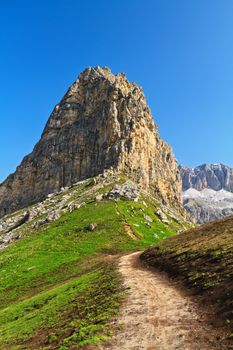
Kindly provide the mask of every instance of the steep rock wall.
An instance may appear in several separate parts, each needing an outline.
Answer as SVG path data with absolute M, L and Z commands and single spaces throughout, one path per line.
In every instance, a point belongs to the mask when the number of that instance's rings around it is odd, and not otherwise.
M 57 191 L 62 187 L 71 185 L 80 180 L 94 176 L 101 173 L 106 169 L 125 172 L 145 189 L 150 191 L 165 203 L 180 208 L 181 181 L 177 165 L 170 146 L 161 140 L 141 88 L 134 83 L 130 83 L 123 73 L 115 75 L 107 68 L 96 67 L 86 69 L 68 90 L 60 103 L 56 105 L 39 140 L 31 154 L 25 157 L 15 173 L 9 176 L 0 186 L 0 216 L 41 200 L 48 194 Z

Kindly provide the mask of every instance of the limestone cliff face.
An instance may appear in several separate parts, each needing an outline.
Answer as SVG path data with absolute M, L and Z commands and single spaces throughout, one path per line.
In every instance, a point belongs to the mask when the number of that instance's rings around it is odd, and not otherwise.
M 113 75 L 108 68 L 95 67 L 86 69 L 68 90 L 60 103 L 56 105 L 47 123 L 40 140 L 35 147 L 32 153 L 25 157 L 15 173 L 9 176 L 0 186 L 0 216 L 43 199 L 47 194 L 57 191 L 62 187 L 68 186 L 80 180 L 97 175 L 110 168 L 117 171 L 123 171 L 142 186 L 146 190 L 150 190 L 165 203 L 178 207 L 180 206 L 181 181 L 177 165 L 170 147 L 161 140 L 141 88 L 135 84 L 128 81 L 124 74 Z

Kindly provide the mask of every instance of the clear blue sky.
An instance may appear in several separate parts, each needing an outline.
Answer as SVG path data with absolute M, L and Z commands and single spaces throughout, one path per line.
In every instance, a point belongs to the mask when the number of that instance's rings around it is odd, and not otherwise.
M 116 73 L 121 71 L 125 72 L 130 80 L 142 85 L 162 137 L 173 146 L 176 157 L 180 163 L 193 166 L 206 162 L 221 162 L 233 166 L 233 0 L 227 0 L 39 0 L 16 0 L 6 1 L 0 0 L 0 41 L 1 45 L 0 64 L 0 101 L 1 105 L 0 154 L 0 181 L 13 171 L 24 155 L 30 152 L 38 139 L 53 107 L 61 98 L 69 86 L 86 66 L 107 65 Z

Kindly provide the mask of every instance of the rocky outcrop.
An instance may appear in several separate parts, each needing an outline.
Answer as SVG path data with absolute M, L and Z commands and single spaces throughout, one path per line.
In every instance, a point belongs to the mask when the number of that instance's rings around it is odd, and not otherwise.
M 105 169 L 124 172 L 144 189 L 150 191 L 165 203 L 176 207 L 180 207 L 181 182 L 179 172 L 170 146 L 161 140 L 141 88 L 134 83 L 130 83 L 123 73 L 115 75 L 107 68 L 96 67 L 86 69 L 68 90 L 60 103 L 56 105 L 50 117 L 39 141 L 31 154 L 25 157 L 15 173 L 9 176 L 0 186 L 0 216 L 42 200 L 50 193 L 58 191 L 63 187 L 69 186 L 78 181 L 103 173 Z
M 213 221 L 233 214 L 233 169 L 223 164 L 205 164 L 194 168 L 180 167 L 180 171 L 182 178 L 183 186 L 182 184 L 183 190 L 182 195 L 184 208 L 188 211 L 190 215 L 197 223 L 202 224 L 206 222 Z
M 182 186 L 183 192 L 190 188 L 193 188 L 199 191 L 204 190 L 202 189 L 208 188 L 212 189 L 216 191 L 223 189 L 227 191 L 233 192 L 233 169 L 223 164 L 204 164 L 197 167 L 193 168 L 181 166 L 179 168 L 182 179 Z
M 131 181 L 128 181 L 121 185 L 115 185 L 105 196 L 106 199 L 117 200 L 122 199 L 137 200 L 139 195 L 139 190 L 136 184 Z
M 95 177 L 81 181 L 69 187 L 63 188 L 58 192 L 50 194 L 44 200 L 40 202 L 0 218 L 0 251 L 16 241 L 28 235 L 48 228 L 53 222 L 57 221 L 57 225 L 60 225 L 59 219 L 68 213 L 81 210 L 89 210 L 87 206 L 93 202 L 96 208 L 102 201 L 102 205 L 112 201 L 116 202 L 121 201 L 137 201 L 141 212 L 146 213 L 147 204 L 145 200 L 155 206 L 157 216 L 162 223 L 169 224 L 175 221 L 181 229 L 185 223 L 179 213 L 172 209 L 165 206 L 160 202 L 155 200 L 151 194 L 141 189 L 139 185 L 126 177 L 122 178 L 122 174 L 113 173 L 110 169 L 102 174 Z M 94 221 L 86 226 L 86 231 L 94 231 L 96 227 Z M 145 214 L 145 225 L 149 225 L 149 216 Z M 169 216 L 169 220 L 163 220 Z M 133 211 L 134 215 L 137 213 Z

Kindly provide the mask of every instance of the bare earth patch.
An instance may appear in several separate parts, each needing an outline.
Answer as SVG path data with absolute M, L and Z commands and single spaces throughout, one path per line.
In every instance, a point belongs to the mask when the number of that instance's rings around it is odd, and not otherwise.
M 183 292 L 174 281 L 170 280 L 167 276 L 158 271 L 148 269 L 142 266 L 139 260 L 140 251 L 132 254 L 121 257 L 119 263 L 119 271 L 123 277 L 125 286 L 128 290 L 128 294 L 124 304 L 123 304 L 120 316 L 116 322 L 116 327 L 118 330 L 109 343 L 104 345 L 101 349 L 110 350 L 132 350 L 208 350 L 225 349 L 229 350 L 229 347 L 225 347 L 220 339 L 223 339 L 222 330 L 209 324 L 209 321 L 213 315 L 210 315 L 211 310 L 205 311 L 201 310 L 191 297 Z

